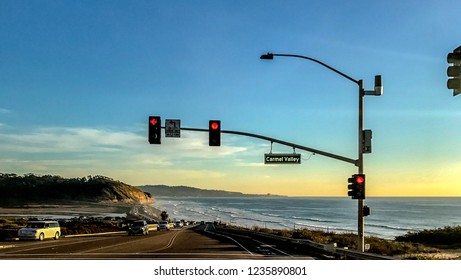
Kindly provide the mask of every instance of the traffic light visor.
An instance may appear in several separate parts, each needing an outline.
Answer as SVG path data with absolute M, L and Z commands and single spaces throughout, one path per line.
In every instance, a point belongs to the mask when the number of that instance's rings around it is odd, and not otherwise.
M 450 89 L 460 89 L 461 87 L 461 79 L 459 78 L 452 78 L 447 81 L 447 88 Z
M 447 60 L 448 63 L 460 64 L 461 62 L 461 53 L 448 53 Z
M 447 69 L 447 75 L 450 76 L 460 76 L 461 74 L 461 66 L 449 66 Z

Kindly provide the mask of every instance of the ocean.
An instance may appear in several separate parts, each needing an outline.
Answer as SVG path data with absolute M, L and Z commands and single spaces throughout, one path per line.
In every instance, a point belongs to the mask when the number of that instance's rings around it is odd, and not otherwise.
M 349 198 L 325 197 L 248 197 L 234 198 L 156 197 L 154 207 L 168 212 L 171 219 L 180 219 L 198 221 L 220 221 L 225 223 L 249 227 L 255 226 L 264 228 L 281 229 L 299 229 L 304 228 L 338 232 L 357 232 L 357 201 Z M 436 197 L 369 197 L 364 202 L 371 210 L 371 215 L 365 218 L 365 235 L 391 239 L 404 234 L 425 229 L 431 229 L 449 226 L 461 226 L 461 197 L 444 198 Z

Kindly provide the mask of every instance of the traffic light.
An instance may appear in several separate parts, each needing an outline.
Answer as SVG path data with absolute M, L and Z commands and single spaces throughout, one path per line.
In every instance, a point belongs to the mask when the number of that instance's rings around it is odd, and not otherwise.
M 221 144 L 221 122 L 218 120 L 210 120 L 209 123 L 209 146 L 220 146 Z
M 448 63 L 452 63 L 453 65 L 448 67 L 447 71 L 447 75 L 450 77 L 447 82 L 447 85 L 448 89 L 453 89 L 453 95 L 455 96 L 461 93 L 461 46 L 460 46 L 451 53 L 448 54 L 447 59 Z
M 348 178 L 348 183 L 349 183 L 348 187 L 349 191 L 348 192 L 348 196 L 351 196 L 353 200 L 354 199 L 365 199 L 365 175 L 363 174 L 355 174 L 350 178 Z
M 161 118 L 158 116 L 149 116 L 148 131 L 148 139 L 150 144 L 161 144 Z

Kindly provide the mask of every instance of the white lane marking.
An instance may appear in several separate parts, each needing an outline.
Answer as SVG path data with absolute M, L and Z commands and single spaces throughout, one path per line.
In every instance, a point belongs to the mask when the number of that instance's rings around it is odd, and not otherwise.
M 262 242 L 254 239 L 252 240 L 264 246 L 265 247 L 271 248 L 271 249 L 276 251 L 284 255 L 291 257 L 293 257 L 293 256 L 285 252 L 280 250 L 281 249 L 278 249 L 273 246 Z

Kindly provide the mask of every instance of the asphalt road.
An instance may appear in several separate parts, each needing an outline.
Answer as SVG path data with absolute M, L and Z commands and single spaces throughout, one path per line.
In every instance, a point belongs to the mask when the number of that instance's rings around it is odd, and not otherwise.
M 266 259 L 270 258 L 283 259 L 313 259 L 308 256 L 299 255 L 293 255 L 270 244 L 266 244 L 257 240 L 243 236 L 233 236 L 224 233 L 216 232 L 212 223 L 193 227 L 158 232 L 152 230 L 148 236 L 129 236 L 125 233 L 115 233 L 100 235 L 91 235 L 68 237 L 63 237 L 57 240 L 0 242 L 0 259 L 124 259 Z

